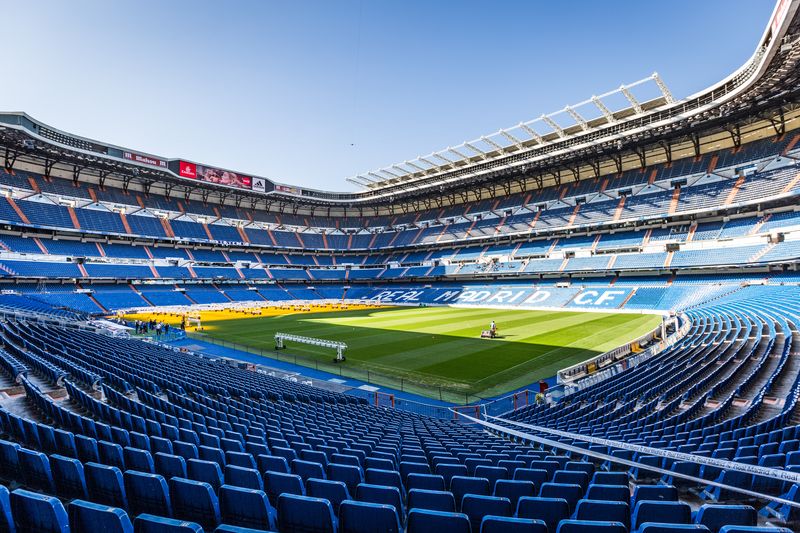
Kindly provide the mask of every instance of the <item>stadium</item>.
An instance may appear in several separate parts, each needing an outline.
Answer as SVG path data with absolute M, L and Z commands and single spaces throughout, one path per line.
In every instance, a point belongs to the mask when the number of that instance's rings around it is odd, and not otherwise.
M 67 133 L 22 112 L 0 112 L 0 481 L 0 532 L 398 532 L 665 533 L 687 531 L 725 533 L 800 532 L 800 0 L 779 0 L 750 59 L 727 78 L 690 96 L 674 95 L 658 74 L 479 139 L 348 178 L 358 192 L 336 192 L 283 182 L 187 159 L 161 156 Z

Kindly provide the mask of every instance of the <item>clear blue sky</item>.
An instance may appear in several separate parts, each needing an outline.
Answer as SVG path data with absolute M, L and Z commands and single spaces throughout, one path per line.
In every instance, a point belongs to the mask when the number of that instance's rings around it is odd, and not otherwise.
M 294 0 L 271 1 L 129 0 L 3 1 L 4 56 L 0 100 L 5 111 L 24 111 L 58 129 L 167 157 L 181 157 L 295 184 L 333 190 L 352 190 L 343 178 L 470 140 L 559 109 L 658 71 L 679 99 L 704 88 L 737 69 L 752 53 L 775 3 L 770 0 L 685 0 L 443 1 Z

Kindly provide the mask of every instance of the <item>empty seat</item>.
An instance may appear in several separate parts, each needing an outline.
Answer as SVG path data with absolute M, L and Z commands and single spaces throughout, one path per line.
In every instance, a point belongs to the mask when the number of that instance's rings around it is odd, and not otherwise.
M 129 470 L 124 473 L 125 490 L 131 514 L 136 515 L 144 513 L 165 517 L 172 517 L 172 510 L 168 484 L 164 478 L 157 474 Z
M 350 499 L 350 495 L 346 485 L 342 481 L 337 481 L 311 478 L 306 481 L 307 496 L 327 499 L 332 505 L 335 513 L 338 517 L 338 510 L 341 503 L 346 500 Z
M 486 495 L 490 495 L 490 488 L 488 479 L 471 477 L 456 476 L 452 478 L 450 488 L 455 498 L 457 509 L 460 509 L 461 501 L 465 494 Z
M 522 468 L 515 471 L 513 476 L 513 480 L 530 481 L 534 483 L 538 487 L 549 480 L 549 477 L 547 471 L 542 469 L 536 469 Z
M 583 520 L 563 520 L 558 526 L 556 533 L 627 533 L 628 531 L 624 525 L 618 522 L 589 521 Z
M 341 503 L 339 514 L 339 525 L 341 533 L 369 533 L 376 532 L 397 533 L 402 531 L 399 518 L 393 506 L 347 500 Z
M 365 483 L 357 485 L 356 494 L 356 500 L 364 502 L 375 503 L 379 504 L 392 505 L 401 519 L 405 516 L 403 504 L 403 497 L 397 487 L 381 485 L 376 485 Z
M 733 505 L 707 504 L 700 507 L 695 518 L 695 523 L 705 525 L 713 533 L 717 533 L 724 525 L 751 526 L 757 526 L 757 513 L 753 507 L 745 505 Z
M 124 510 L 117 508 L 75 499 L 68 505 L 68 517 L 71 531 L 100 531 L 106 533 L 133 533 L 134 529 L 128 515 Z
M 619 522 L 625 525 L 626 529 L 629 528 L 630 516 L 630 512 L 628 504 L 623 502 L 591 500 L 587 499 L 583 499 L 578 502 L 573 518 L 580 520 L 585 520 L 615 522 Z
M 208 461 L 197 459 L 191 459 L 186 461 L 187 473 L 187 478 L 197 481 L 205 482 L 211 485 L 215 492 L 225 483 L 225 478 L 218 463 L 212 461 Z
M 145 514 L 140 514 L 134 521 L 134 525 L 135 533 L 204 533 L 203 527 L 197 523 Z
M 746 526 L 728 525 L 722 527 L 719 531 L 719 533 L 792 533 L 791 529 L 783 527 L 768 527 Z
M 407 478 L 407 482 L 406 486 L 408 490 L 414 489 L 418 489 L 438 491 L 443 491 L 446 489 L 444 477 L 440 475 L 411 473 Z
M 625 472 L 595 472 L 591 481 L 592 484 L 607 485 L 628 485 L 628 474 Z
M 124 485 L 123 475 L 119 468 L 90 462 L 84 465 L 87 487 L 91 500 L 107 505 L 124 509 L 128 508 L 127 500 Z
M 462 513 L 446 512 L 416 508 L 411 508 L 408 514 L 407 521 L 407 533 L 471 533 L 471 527 L 468 517 Z
M 347 485 L 348 491 L 353 495 L 358 484 L 364 481 L 362 472 L 360 468 L 355 466 L 332 463 L 328 465 L 328 479 L 337 481 L 341 481 Z
M 277 509 L 278 517 L 278 527 L 281 532 L 292 533 L 328 532 L 336 533 L 338 524 L 331 504 L 327 499 L 288 494 L 283 494 L 278 497 Z
M 640 501 L 635 506 L 632 515 L 632 528 L 636 529 L 643 524 L 647 522 L 656 522 L 674 524 L 689 524 L 691 521 L 691 509 L 688 504 L 682 502 L 662 501 Z
M 665 523 L 649 522 L 641 525 L 636 531 L 636 533 L 680 533 L 684 532 L 705 533 L 709 533 L 709 529 L 705 526 L 692 524 L 671 524 Z
M 305 495 L 305 491 L 302 478 L 295 474 L 287 474 L 275 472 L 267 472 L 265 478 L 266 492 L 271 502 L 277 503 L 277 499 L 280 494 L 285 493 L 299 495 Z
M 566 500 L 570 509 L 570 513 L 573 512 L 578 501 L 582 498 L 584 491 L 579 484 L 565 484 L 549 482 L 543 484 L 538 495 L 547 498 L 560 498 Z
M 482 477 L 489 480 L 490 489 L 492 490 L 497 480 L 508 478 L 508 473 L 506 469 L 501 467 L 493 466 L 480 465 L 475 468 L 474 473 L 473 472 L 474 477 Z
M 628 485 L 612 485 L 590 484 L 585 495 L 586 499 L 608 501 L 617 501 L 629 504 L 630 502 L 630 493 Z
M 263 490 L 264 486 L 261 474 L 255 469 L 241 467 L 228 464 L 225 468 L 225 483 L 228 485 L 259 490 Z
M 555 472 L 552 481 L 554 483 L 579 485 L 584 492 L 589 484 L 589 476 L 586 472 L 580 471 L 574 471 L 560 470 Z
M 272 471 L 275 472 L 290 473 L 289 462 L 283 457 L 260 454 L 256 458 L 258 469 L 263 473 Z
M 173 477 L 187 478 L 187 471 L 186 462 L 183 457 L 160 452 L 154 454 L 155 469 L 157 474 L 161 475 L 166 479 L 170 479 Z
M 149 473 L 155 473 L 155 464 L 152 456 L 149 451 L 131 447 L 127 447 L 123 449 L 125 463 L 128 469 Z
M 310 478 L 324 479 L 326 475 L 325 473 L 325 469 L 321 463 L 317 462 L 296 459 L 292 461 L 292 468 L 293 472 L 301 477 L 305 483 L 305 481 Z
M 14 530 L 14 524 L 11 509 L 10 494 L 6 486 L 0 485 L 0 532 L 6 533 Z
M 218 499 L 212 487 L 207 483 L 175 477 L 169 480 L 170 496 L 174 517 L 184 520 L 190 520 L 199 524 L 204 528 L 213 529 L 220 523 L 220 512 Z
M 638 485 L 635 486 L 631 500 L 631 504 L 634 508 L 639 501 L 678 501 L 678 491 L 674 486 L 666 485 Z
M 516 509 L 519 498 L 524 497 L 531 497 L 537 495 L 535 483 L 529 481 L 513 480 L 506 480 L 500 479 L 495 484 L 493 494 L 495 496 L 508 498 L 512 504 L 512 509 Z
M 548 528 L 542 520 L 494 516 L 488 515 L 483 518 L 480 528 L 480 533 L 548 533 Z
M 445 481 L 446 487 L 450 486 L 451 479 L 456 476 L 466 477 L 468 475 L 468 471 L 465 465 L 459 464 L 440 464 L 435 467 L 436 474 L 441 475 Z M 800 454 L 798 454 L 798 458 L 800 458 Z
M 49 460 L 47 454 L 24 448 L 18 450 L 18 456 L 19 464 L 23 479 L 26 487 L 36 490 L 52 494 L 56 491 Z
M 84 466 L 78 459 L 53 454 L 50 458 L 50 464 L 57 493 L 63 497 L 69 499 L 88 499 L 89 497 L 85 479 Z
M 47 533 L 60 533 L 69 531 L 69 522 L 67 514 L 62 504 L 57 498 L 36 493 L 21 489 L 17 489 L 10 493 L 10 501 L 15 527 L 20 533 L 26 532 Z
M 454 496 L 451 492 L 443 491 L 436 491 L 421 489 L 411 489 L 408 494 L 408 508 L 411 509 L 417 508 L 445 512 L 454 512 L 456 508 Z
M 466 494 L 463 498 L 461 506 L 461 512 L 468 515 L 473 531 L 479 531 L 482 519 L 485 515 L 502 516 L 511 516 L 513 512 L 510 501 L 506 498 L 470 494 Z
M 263 491 L 223 485 L 219 492 L 219 504 L 222 521 L 227 524 L 258 529 L 274 529 L 276 525 L 276 514 L 267 496 Z
M 401 478 L 400 472 L 387 470 L 375 469 L 366 469 L 365 476 L 365 482 L 369 484 L 391 486 L 397 488 L 401 494 L 405 494 L 404 484 Z
M 516 517 L 542 520 L 547 526 L 549 531 L 554 531 L 560 521 L 569 517 L 570 513 L 569 504 L 562 498 L 528 497 L 522 497 L 518 502 L 516 513 Z

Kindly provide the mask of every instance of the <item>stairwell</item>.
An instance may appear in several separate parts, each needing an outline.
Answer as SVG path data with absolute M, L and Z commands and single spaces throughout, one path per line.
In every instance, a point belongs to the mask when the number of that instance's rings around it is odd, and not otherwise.
M 761 258 L 775 247 L 777 243 L 769 243 L 762 248 L 757 252 L 750 257 L 747 261 L 749 263 L 753 263 L 758 262 Z

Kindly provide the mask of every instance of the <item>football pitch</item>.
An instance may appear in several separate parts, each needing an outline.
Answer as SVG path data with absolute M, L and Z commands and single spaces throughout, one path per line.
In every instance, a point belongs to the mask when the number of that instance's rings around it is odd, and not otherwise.
M 220 340 L 246 346 L 248 350 L 274 357 L 274 333 L 281 332 L 348 343 L 347 362 L 332 365 L 334 350 L 288 342 L 280 358 L 359 379 L 367 378 L 373 383 L 452 401 L 463 400 L 465 395 L 486 398 L 507 392 L 554 375 L 557 371 L 634 340 L 657 326 L 662 318 L 656 315 L 436 307 L 390 307 L 385 308 L 309 313 L 297 313 L 275 316 L 204 321 L 205 334 Z M 480 339 L 481 330 L 487 329 L 492 319 L 497 323 L 499 339 Z

